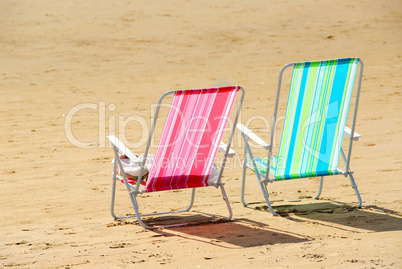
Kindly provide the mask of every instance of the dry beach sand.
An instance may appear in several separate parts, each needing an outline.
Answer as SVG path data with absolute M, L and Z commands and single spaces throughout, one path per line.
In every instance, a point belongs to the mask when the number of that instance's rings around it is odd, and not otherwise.
M 0 267 L 9 268 L 264 268 L 402 268 L 402 204 L 401 111 L 402 2 L 398 0 L 382 1 L 365 0 L 247 1 L 65 1 L 22 1 L 2 0 L 0 4 L 0 111 L 2 144 L 0 154 Z M 341 57 L 360 57 L 365 64 L 357 129 L 363 136 L 354 146 L 352 165 L 363 200 L 363 208 L 356 209 L 356 198 L 348 180 L 341 176 L 327 178 L 321 200 L 304 199 L 299 202 L 288 202 L 299 198 L 315 196 L 319 179 L 294 180 L 270 185 L 274 207 L 282 214 L 275 218 L 267 211 L 242 206 L 240 200 L 241 168 L 234 160 L 225 172 L 224 179 L 234 214 L 231 222 L 206 222 L 214 215 L 225 216 L 225 206 L 215 188 L 202 188 L 198 192 L 192 218 L 204 222 L 200 225 L 147 231 L 132 219 L 120 223 L 110 216 L 111 165 L 112 149 L 105 142 L 105 135 L 118 133 L 127 139 L 135 153 L 144 151 L 144 127 L 150 121 L 151 105 L 167 90 L 208 87 L 231 84 L 244 86 L 246 93 L 242 116 L 242 123 L 257 115 L 270 120 L 273 109 L 278 72 L 288 62 L 327 59 Z M 161 207 L 176 209 L 187 204 L 188 192 L 179 191 L 153 194 L 140 197 L 151 213 Z M 250 171 L 246 200 L 260 203 L 263 197 Z M 118 193 L 118 214 L 133 213 L 126 192 L 120 183 Z M 263 120 L 254 120 L 251 125 L 266 141 L 270 134 L 263 132 Z M 243 144 L 237 135 L 234 142 L 238 161 L 242 158 Z M 71 125 L 65 118 L 75 112 Z

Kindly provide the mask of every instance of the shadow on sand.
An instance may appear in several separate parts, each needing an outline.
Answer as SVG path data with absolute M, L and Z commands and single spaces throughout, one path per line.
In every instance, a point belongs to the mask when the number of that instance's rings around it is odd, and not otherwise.
M 204 213 L 196 212 L 196 214 L 181 214 L 178 216 L 168 216 L 149 218 L 145 220 L 146 224 L 151 226 L 156 225 L 167 225 L 175 223 L 187 223 L 187 226 L 174 227 L 152 230 L 153 237 L 178 237 L 188 240 L 196 241 L 226 248 L 243 248 L 267 245 L 293 243 L 300 243 L 310 241 L 316 239 L 308 236 L 278 229 L 270 227 L 266 223 L 262 223 L 243 218 L 228 221 L 221 217 Z M 396 231 L 402 230 L 402 215 L 398 212 L 371 205 L 359 209 L 352 205 L 330 201 L 315 201 L 308 204 L 295 204 L 274 206 L 274 208 L 279 215 L 290 221 L 304 223 L 311 223 L 347 231 L 363 230 L 373 232 Z M 271 214 L 264 205 L 255 207 L 253 210 L 267 211 L 266 214 Z M 139 224 L 136 221 L 125 224 Z
M 237 219 L 229 221 L 222 219 L 215 219 L 211 221 L 213 217 L 205 214 L 197 214 L 190 216 L 181 216 L 180 221 L 189 223 L 188 225 L 179 227 L 161 229 L 157 230 L 153 230 L 157 235 L 166 237 L 171 236 L 177 236 L 189 240 L 193 240 L 226 248 L 243 248 L 281 243 L 298 243 L 312 240 L 312 239 L 300 234 L 293 233 L 269 227 L 265 224 L 245 219 Z M 152 222 L 156 221 L 160 224 L 167 224 L 174 219 L 179 220 L 173 217 L 162 217 L 157 219 L 153 219 Z M 150 221 L 146 224 L 152 224 Z
M 274 208 L 279 215 L 298 222 L 314 221 L 322 225 L 336 224 L 338 228 L 347 230 L 349 228 L 368 230 L 373 232 L 396 231 L 402 230 L 402 214 L 398 212 L 391 210 L 371 205 L 364 206 L 360 209 L 351 205 L 332 201 L 330 202 L 317 202 L 309 204 L 275 206 Z M 257 207 L 266 211 L 265 207 Z

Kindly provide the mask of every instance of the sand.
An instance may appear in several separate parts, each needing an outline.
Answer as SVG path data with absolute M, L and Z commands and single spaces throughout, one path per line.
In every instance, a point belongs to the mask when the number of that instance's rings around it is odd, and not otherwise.
M 399 0 L 381 1 L 318 1 L 314 0 L 298 1 L 93 1 L 17 1 L 0 1 L 0 117 L 1 121 L 0 268 L 14 268 L 200 268 L 402 268 L 402 204 L 401 111 L 402 4 Z M 248 171 L 247 200 L 256 203 L 247 209 L 240 203 L 241 167 L 233 160 L 223 177 L 234 214 L 231 222 L 208 222 L 214 216 L 225 216 L 227 212 L 217 190 L 213 188 L 200 188 L 191 217 L 201 221 L 202 225 L 146 231 L 133 219 L 122 222 L 115 221 L 110 214 L 112 150 L 105 140 L 107 134 L 120 134 L 135 153 L 144 151 L 144 133 L 151 116 L 151 107 L 164 91 L 225 85 L 241 85 L 247 90 L 241 120 L 243 124 L 255 115 L 271 120 L 278 74 L 281 67 L 289 62 L 328 59 L 341 57 L 360 57 L 365 63 L 362 91 L 356 130 L 363 136 L 354 146 L 351 164 L 363 201 L 362 209 L 356 209 L 357 200 L 348 180 L 341 176 L 327 178 L 321 200 L 303 199 L 299 202 L 288 202 L 299 198 L 314 196 L 318 188 L 318 179 L 296 180 L 269 185 L 274 207 L 282 214 L 277 218 L 261 208 L 263 198 L 252 174 Z M 187 205 L 187 191 L 146 194 L 140 201 L 150 213 L 162 207 L 176 209 Z M 133 213 L 126 191 L 120 183 L 118 191 L 117 213 Z M 252 121 L 253 129 L 267 140 L 269 135 L 260 121 Z M 236 136 L 234 143 L 238 161 L 242 159 L 243 147 L 240 137 Z

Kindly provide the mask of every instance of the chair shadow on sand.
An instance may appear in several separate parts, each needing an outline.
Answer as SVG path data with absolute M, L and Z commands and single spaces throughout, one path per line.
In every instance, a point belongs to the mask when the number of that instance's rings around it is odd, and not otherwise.
M 187 226 L 174 227 L 152 230 L 153 235 L 151 237 L 158 241 L 160 237 L 176 237 L 184 239 L 231 249 L 238 248 L 245 248 L 259 246 L 267 246 L 276 244 L 297 243 L 301 243 L 315 240 L 314 237 L 274 228 L 267 223 L 263 223 L 243 218 L 235 219 L 229 221 L 221 217 L 214 215 L 198 212 L 192 212 L 196 214 L 183 214 L 180 216 L 168 216 L 149 218 L 144 221 L 149 225 L 157 223 L 166 225 L 177 222 L 178 217 L 183 222 L 188 222 Z M 277 213 L 291 222 L 312 223 L 340 230 L 356 232 L 356 229 L 373 232 L 397 231 L 402 230 L 402 213 L 372 205 L 364 206 L 360 209 L 352 205 L 333 201 L 315 201 L 308 204 L 294 204 L 274 206 Z M 270 216 L 269 209 L 264 205 L 249 209 L 264 211 Z
M 372 205 L 363 206 L 360 210 L 356 207 L 349 204 L 331 201 L 326 201 L 324 202 L 317 202 L 309 204 L 304 204 L 294 205 L 296 204 L 275 206 L 275 209 L 279 215 L 296 222 L 314 222 L 320 225 L 329 226 L 340 229 L 349 230 L 348 227 L 355 229 L 360 229 L 373 232 L 396 231 L 402 230 L 402 213 Z M 257 208 L 268 213 L 268 209 L 263 206 Z
M 266 224 L 249 220 L 244 218 L 229 220 L 216 218 L 212 221 L 213 216 L 202 213 L 189 216 L 181 216 L 181 220 L 184 219 L 190 223 L 189 225 L 180 227 L 175 227 L 159 230 L 151 231 L 157 234 L 153 237 L 165 237 L 174 236 L 183 238 L 183 239 L 196 241 L 226 248 L 243 248 L 267 245 L 271 245 L 281 243 L 297 243 L 310 241 L 312 239 L 303 235 L 277 229 L 270 227 Z M 173 218 L 163 217 L 156 220 L 158 222 L 168 222 L 173 221 Z

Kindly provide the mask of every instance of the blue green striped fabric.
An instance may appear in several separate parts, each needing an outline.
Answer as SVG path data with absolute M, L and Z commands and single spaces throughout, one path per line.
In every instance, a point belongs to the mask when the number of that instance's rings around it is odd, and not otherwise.
M 345 58 L 344 59 L 298 63 L 294 65 L 283 128 L 274 176 L 275 180 L 331 175 L 339 173 L 338 164 L 342 140 L 356 72 L 359 58 Z
M 267 163 L 268 157 L 264 157 L 260 158 L 261 157 L 255 157 L 254 160 L 257 168 L 260 173 L 264 175 L 266 174 Z M 276 159 L 274 156 L 271 158 L 270 169 L 270 175 L 274 176 L 277 164 L 276 163 Z M 248 164 L 251 169 L 255 172 L 254 166 L 251 159 L 247 159 Z

